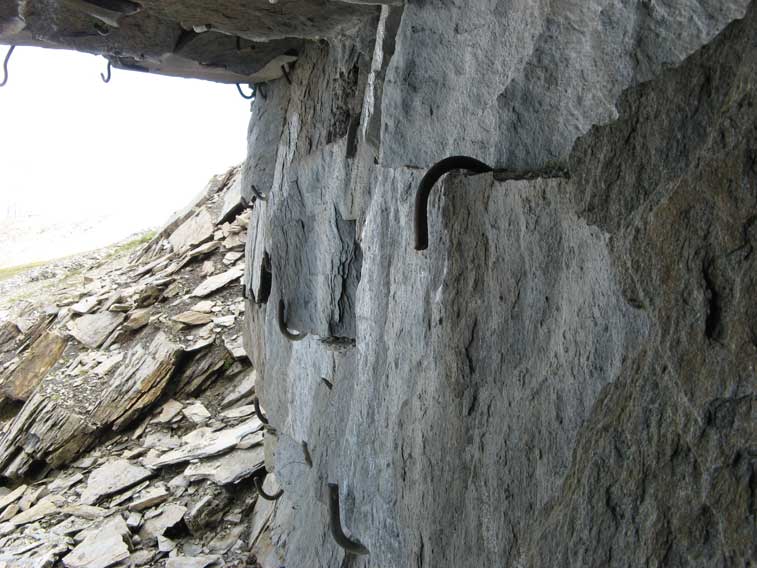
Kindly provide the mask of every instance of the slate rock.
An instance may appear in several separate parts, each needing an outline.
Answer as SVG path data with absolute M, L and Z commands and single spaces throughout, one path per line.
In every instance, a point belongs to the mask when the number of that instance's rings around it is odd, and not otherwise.
M 81 496 L 82 504 L 92 505 L 107 497 L 128 489 L 152 477 L 155 473 L 123 459 L 117 459 L 108 462 L 92 472 L 88 478 L 87 485 Z
M 70 331 L 72 336 L 85 346 L 94 349 L 100 347 L 111 334 L 121 325 L 125 318 L 123 314 L 109 311 L 96 314 L 88 314 L 74 320 Z

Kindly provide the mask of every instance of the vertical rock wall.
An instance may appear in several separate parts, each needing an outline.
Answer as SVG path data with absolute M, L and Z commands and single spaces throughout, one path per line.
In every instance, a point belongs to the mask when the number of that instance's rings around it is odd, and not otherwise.
M 483 7 L 430 0 L 384 9 L 349 41 L 312 44 L 289 75 L 270 84 L 254 103 L 242 192 L 252 201 L 252 186 L 267 199 L 256 201 L 247 246 L 247 351 L 258 372 L 258 387 L 273 430 L 267 438 L 268 463 L 286 492 L 274 511 L 270 541 L 258 543 L 258 558 L 264 566 L 679 566 L 743 565 L 756 560 L 757 352 L 757 267 L 753 253 L 757 210 L 757 11 L 743 2 L 596 2 L 564 3 L 490 2 Z M 567 166 L 569 179 L 506 180 L 501 172 L 472 176 L 452 173 L 433 190 L 429 207 L 430 245 L 426 252 L 413 251 L 414 194 L 427 165 L 461 151 L 503 170 Z M 329 533 L 328 482 L 340 486 L 342 524 L 371 554 L 348 559 Z M 282 300 L 286 327 L 310 335 L 292 343 L 280 332 L 276 313 Z

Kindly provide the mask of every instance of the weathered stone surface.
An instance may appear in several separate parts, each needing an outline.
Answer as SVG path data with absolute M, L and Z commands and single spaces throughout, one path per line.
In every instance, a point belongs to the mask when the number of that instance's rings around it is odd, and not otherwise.
M 253 369 L 249 369 L 239 376 L 236 379 L 230 391 L 222 401 L 222 407 L 226 408 L 251 395 L 254 391 L 257 378 L 257 372 Z
M 203 243 L 211 239 L 214 230 L 214 226 L 212 218 L 206 208 L 202 208 L 176 229 L 168 238 L 174 250 L 179 253 L 185 252 L 192 247 Z
M 754 477 L 754 308 L 747 291 L 755 287 L 753 219 L 755 215 L 756 8 L 677 69 L 670 69 L 743 12 L 746 2 L 623 5 L 608 2 L 550 6 L 425 2 L 406 4 L 396 40 L 380 43 L 391 59 L 387 68 L 374 58 L 374 80 L 386 73 L 383 87 L 370 89 L 374 125 L 361 123 L 355 150 L 348 145 L 349 103 L 324 113 L 305 93 L 323 92 L 318 101 L 353 101 L 351 86 L 329 92 L 329 78 L 344 73 L 338 47 L 301 55 L 287 95 L 256 102 L 256 119 L 282 104 L 283 127 L 272 159 L 270 201 L 255 204 L 248 235 L 247 293 L 261 290 L 267 253 L 275 280 L 267 306 L 248 302 L 246 347 L 258 374 L 256 390 L 278 435 L 269 438 L 269 466 L 298 507 L 273 513 L 270 542 L 259 545 L 258 561 L 273 549 L 271 565 L 336 566 L 345 554 L 328 536 L 325 483 L 340 483 L 343 525 L 372 551 L 364 566 L 728 565 L 753 563 L 757 526 L 749 497 Z M 424 171 L 416 169 L 460 151 L 509 168 L 569 164 L 570 179 L 506 180 L 502 173 L 471 176 L 453 173 L 436 185 L 429 203 L 430 246 L 426 252 L 413 251 L 412 223 L 415 193 Z M 290 343 L 278 331 L 274 306 L 284 297 L 291 326 L 327 337 L 343 329 L 356 348 L 336 353 L 317 341 Z M 618 118 L 614 108 L 624 87 L 658 76 L 620 98 L 619 120 L 573 141 L 596 124 Z M 251 156 L 246 174 L 251 182 L 260 158 Z M 354 333 L 337 316 L 349 319 L 354 315 Z M 263 132 L 264 123 L 252 126 L 251 137 Z M 349 284 L 350 269 L 359 275 L 359 284 Z
M 226 485 L 235 483 L 250 476 L 263 469 L 264 465 L 264 451 L 261 445 L 249 449 L 237 450 L 220 457 L 189 465 L 183 473 L 190 481 L 202 479 L 207 479 L 219 485 Z
M 175 504 L 167 504 L 162 509 L 161 513 L 157 516 L 146 520 L 139 533 L 140 537 L 145 541 L 151 541 L 163 535 L 172 528 L 182 521 L 183 517 L 187 510 L 186 507 Z
M 212 416 L 201 402 L 196 402 L 196 403 L 189 405 L 182 409 L 182 412 L 187 419 L 196 424 L 201 424 L 207 421 Z
M 173 558 L 169 558 L 166 562 L 166 568 L 206 568 L 211 566 L 220 560 L 220 557 L 216 555 L 200 555 L 192 557 L 182 556 L 177 556 Z
M 162 406 L 159 413 L 152 421 L 158 423 L 167 423 L 171 421 L 181 412 L 183 405 L 178 401 L 171 399 Z
M 92 472 L 88 480 L 87 485 L 81 497 L 82 503 L 89 505 L 95 504 L 105 497 L 115 494 L 130 488 L 153 476 L 153 472 L 123 459 L 109 462 Z
M 99 298 L 96 296 L 89 296 L 74 304 L 70 308 L 73 313 L 78 315 L 82 315 L 90 313 L 95 307 L 99 302 Z
M 191 294 L 193 297 L 202 297 L 207 296 L 228 285 L 235 280 L 239 279 L 243 273 L 242 269 L 233 268 L 225 272 L 211 277 L 210 277 L 198 286 Z
M 2 384 L 1 393 L 12 399 L 22 401 L 27 400 L 35 388 L 53 366 L 57 363 L 67 344 L 67 340 L 56 332 L 48 331 L 39 338 L 24 355 L 20 362 L 6 377 Z
M 19 526 L 31 523 L 47 517 L 59 512 L 61 505 L 65 502 L 58 496 L 49 496 L 44 498 L 28 509 L 17 514 L 8 522 L 15 526 Z
M 394 52 L 386 73 L 382 98 L 375 102 L 381 123 L 380 163 L 384 166 L 429 166 L 448 155 L 469 155 L 495 166 L 516 169 L 543 167 L 547 164 L 566 160 L 575 140 L 593 125 L 617 119 L 616 102 L 625 88 L 650 79 L 669 66 L 675 65 L 715 36 L 726 24 L 743 15 L 749 0 L 696 0 L 647 4 L 600 0 L 563 4 L 514 3 L 503 0 L 484 0 L 472 5 L 434 0 L 424 3 L 407 3 L 394 41 L 402 47 Z M 417 135 L 423 131 L 422 144 Z
M 149 308 L 140 308 L 133 311 L 128 314 L 128 318 L 124 324 L 123 328 L 132 331 L 138 330 L 148 325 L 152 312 L 153 311 Z
M 90 535 L 67 555 L 62 560 L 64 566 L 68 568 L 108 568 L 129 558 L 129 548 L 126 541 L 130 533 L 128 528 L 120 516 L 116 515 L 101 528 Z
M 137 345 L 131 350 L 114 376 L 106 391 L 102 393 L 98 406 L 93 415 L 95 421 L 100 424 L 112 424 L 113 430 L 119 430 L 126 426 L 161 395 L 176 365 L 178 356 L 182 351 L 181 346 L 170 340 L 166 334 L 159 332 L 148 346 Z
M 185 444 L 175 450 L 166 453 L 148 464 L 151 468 L 157 468 L 198 459 L 212 457 L 228 451 L 234 448 L 244 439 L 261 432 L 262 424 L 257 418 L 253 418 L 235 427 L 214 432 L 206 428 L 200 429 L 185 437 Z M 262 441 L 262 432 L 259 437 L 259 442 Z
M 85 346 L 91 348 L 95 348 L 100 347 L 115 329 L 119 327 L 126 317 L 123 314 L 109 311 L 96 314 L 91 314 L 85 315 L 75 320 L 72 324 L 70 332 L 72 336 Z
M 7 507 L 22 498 L 22 497 L 28 488 L 28 485 L 23 484 L 18 487 L 12 491 L 0 498 L 0 511 L 4 510 Z
M 205 313 L 196 312 L 191 310 L 175 315 L 172 320 L 190 326 L 196 326 L 205 325 L 211 322 L 213 318 L 209 315 Z

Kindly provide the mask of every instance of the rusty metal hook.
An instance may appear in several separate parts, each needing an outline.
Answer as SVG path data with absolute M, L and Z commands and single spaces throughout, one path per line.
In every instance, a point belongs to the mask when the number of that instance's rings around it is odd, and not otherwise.
M 277 319 L 279 328 L 281 332 L 285 337 L 291 341 L 299 341 L 307 337 L 308 334 L 304 332 L 300 333 L 293 333 L 288 330 L 284 315 L 285 309 L 285 303 L 281 298 L 278 305 L 278 317 Z
M 266 500 L 271 501 L 275 501 L 279 499 L 284 493 L 283 489 L 281 489 L 276 493 L 272 495 L 267 493 L 263 488 L 263 476 L 258 476 L 254 478 L 254 484 L 256 489 L 259 496 Z
M 8 63 L 13 52 L 14 52 L 16 45 L 11 45 L 4 60 L 3 69 L 4 73 L 4 77 L 2 82 L 0 82 L 0 87 L 4 87 L 7 82 L 9 77 L 8 70 Z
M 102 73 L 100 75 L 101 78 L 104 83 L 109 83 L 111 79 L 111 72 L 112 64 L 109 60 L 107 66 L 107 76 Z
M 428 246 L 428 202 L 430 191 L 440 178 L 451 171 L 460 169 L 472 171 L 476 173 L 485 173 L 494 170 L 490 166 L 473 158 L 464 156 L 453 156 L 445 159 L 432 166 L 423 177 L 416 194 L 414 223 L 415 231 L 415 250 L 426 250 Z
M 267 197 L 260 192 L 253 183 L 252 185 L 251 183 L 251 190 L 255 196 L 257 200 L 262 201 L 267 201 Z
M 261 410 L 258 397 L 256 396 L 253 400 L 254 410 L 255 414 L 260 421 L 265 425 L 269 424 L 268 418 L 264 416 Z
M 331 533 L 335 541 L 348 552 L 359 555 L 368 555 L 369 551 L 363 544 L 356 540 L 352 540 L 347 537 L 343 531 L 341 523 L 339 504 L 339 489 L 338 484 L 328 483 L 329 493 L 329 512 Z
M 256 94 L 256 89 L 251 83 L 247 85 L 252 89 L 252 90 L 250 95 L 246 95 L 243 91 L 240 83 L 236 83 L 236 86 L 239 93 L 245 100 L 251 100 L 255 98 Z

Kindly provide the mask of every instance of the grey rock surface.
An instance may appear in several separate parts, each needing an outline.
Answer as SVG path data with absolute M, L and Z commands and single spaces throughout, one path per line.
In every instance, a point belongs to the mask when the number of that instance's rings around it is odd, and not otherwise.
M 66 466 L 106 428 L 119 430 L 88 470 L 114 459 L 135 461 L 157 478 L 103 497 L 102 511 L 85 509 L 97 531 L 106 513 L 151 504 L 131 525 L 143 546 L 130 559 L 144 565 L 169 552 L 178 558 L 217 553 L 236 561 L 253 555 L 260 566 L 383 568 L 413 566 L 747 566 L 757 563 L 756 448 L 757 265 L 753 251 L 757 234 L 757 5 L 743 0 L 532 2 L 427 0 L 378 6 L 353 1 L 146 2 L 136 14 L 95 14 L 39 0 L 0 11 L 2 39 L 60 42 L 62 31 L 100 20 L 110 34 L 64 44 L 99 53 L 107 45 L 116 64 L 223 81 L 263 81 L 252 107 L 246 164 L 215 181 L 137 256 L 141 265 L 123 273 L 140 281 L 117 304 L 125 311 L 150 303 L 157 314 L 142 331 L 115 329 L 101 341 L 131 340 L 129 353 L 85 353 L 48 373 L 0 437 L 0 472 L 11 479 Z M 62 482 L 58 493 L 29 488 L 4 507 L 0 543 L 12 558 L 60 556 L 76 547 L 59 535 L 40 545 L 32 527 L 72 529 L 77 489 Z M 452 172 L 435 185 L 429 201 L 429 249 L 413 249 L 415 194 L 428 165 L 459 152 L 484 160 L 498 170 L 480 175 Z M 369 549 L 369 555 L 350 558 L 331 536 L 327 486 L 338 483 L 342 529 Z M 276 503 L 257 499 L 247 476 L 264 473 L 285 491 Z M 203 327 L 160 326 L 212 294 L 213 307 L 202 306 Z M 19 334 L 39 336 L 53 321 L 43 318 L 38 330 L 5 328 L 14 348 L 2 348 L 2 365 L 11 365 Z M 96 309 L 86 297 L 112 298 L 110 290 L 83 290 L 59 308 Z M 252 402 L 258 398 L 270 424 L 223 409 Z M 241 295 L 245 299 L 244 357 L 237 357 Z M 205 408 L 200 429 L 181 411 L 198 404 Z M 296 343 L 280 332 L 283 326 L 309 334 Z M 80 371 L 99 394 L 81 394 Z M 241 277 L 241 249 L 246 263 L 243 290 L 231 285 Z M 560 177 L 525 175 L 535 168 Z
M 381 165 L 426 167 L 452 154 L 470 155 L 497 167 L 519 169 L 540 168 L 547 164 L 566 161 L 576 139 L 596 124 L 617 119 L 616 102 L 625 88 L 647 80 L 679 62 L 715 36 L 729 22 L 743 15 L 749 0 L 710 0 L 635 2 L 616 0 L 588 0 L 584 2 L 514 2 L 510 0 L 484 0 L 473 3 L 434 0 L 407 3 L 394 39 L 398 47 L 386 71 L 380 114 L 382 123 L 380 155 Z
M 337 566 L 348 560 L 329 534 L 326 484 L 339 483 L 344 530 L 367 546 L 371 555 L 349 560 L 351 566 L 515 566 L 738 565 L 755 561 L 757 531 L 751 497 L 755 468 L 753 300 L 750 295 L 757 273 L 752 257 L 755 171 L 757 7 L 739 22 L 748 3 L 628 4 L 604 2 L 564 5 L 485 3 L 480 6 L 426 1 L 407 5 L 400 20 L 385 8 L 377 35 L 356 36 L 351 50 L 339 45 L 301 55 L 290 85 L 254 103 L 249 148 L 282 133 L 275 153 L 251 155 L 243 176 L 265 180 L 267 200 L 255 203 L 247 244 L 247 353 L 257 372 L 256 388 L 274 431 L 266 437 L 266 464 L 286 492 L 270 521 L 270 535 L 252 546 L 262 565 Z M 468 153 L 509 169 L 566 165 L 571 178 L 507 180 L 508 173 L 448 175 L 432 192 L 429 206 L 430 246 L 425 252 L 413 251 L 412 222 L 416 190 L 424 171 L 416 169 L 454 153 Z M 312 336 L 293 344 L 279 333 L 276 305 L 286 301 L 287 324 Z M 268 269 L 271 294 L 259 298 Z M 337 83 L 353 71 L 355 83 Z M 323 104 L 346 101 L 326 113 Z

